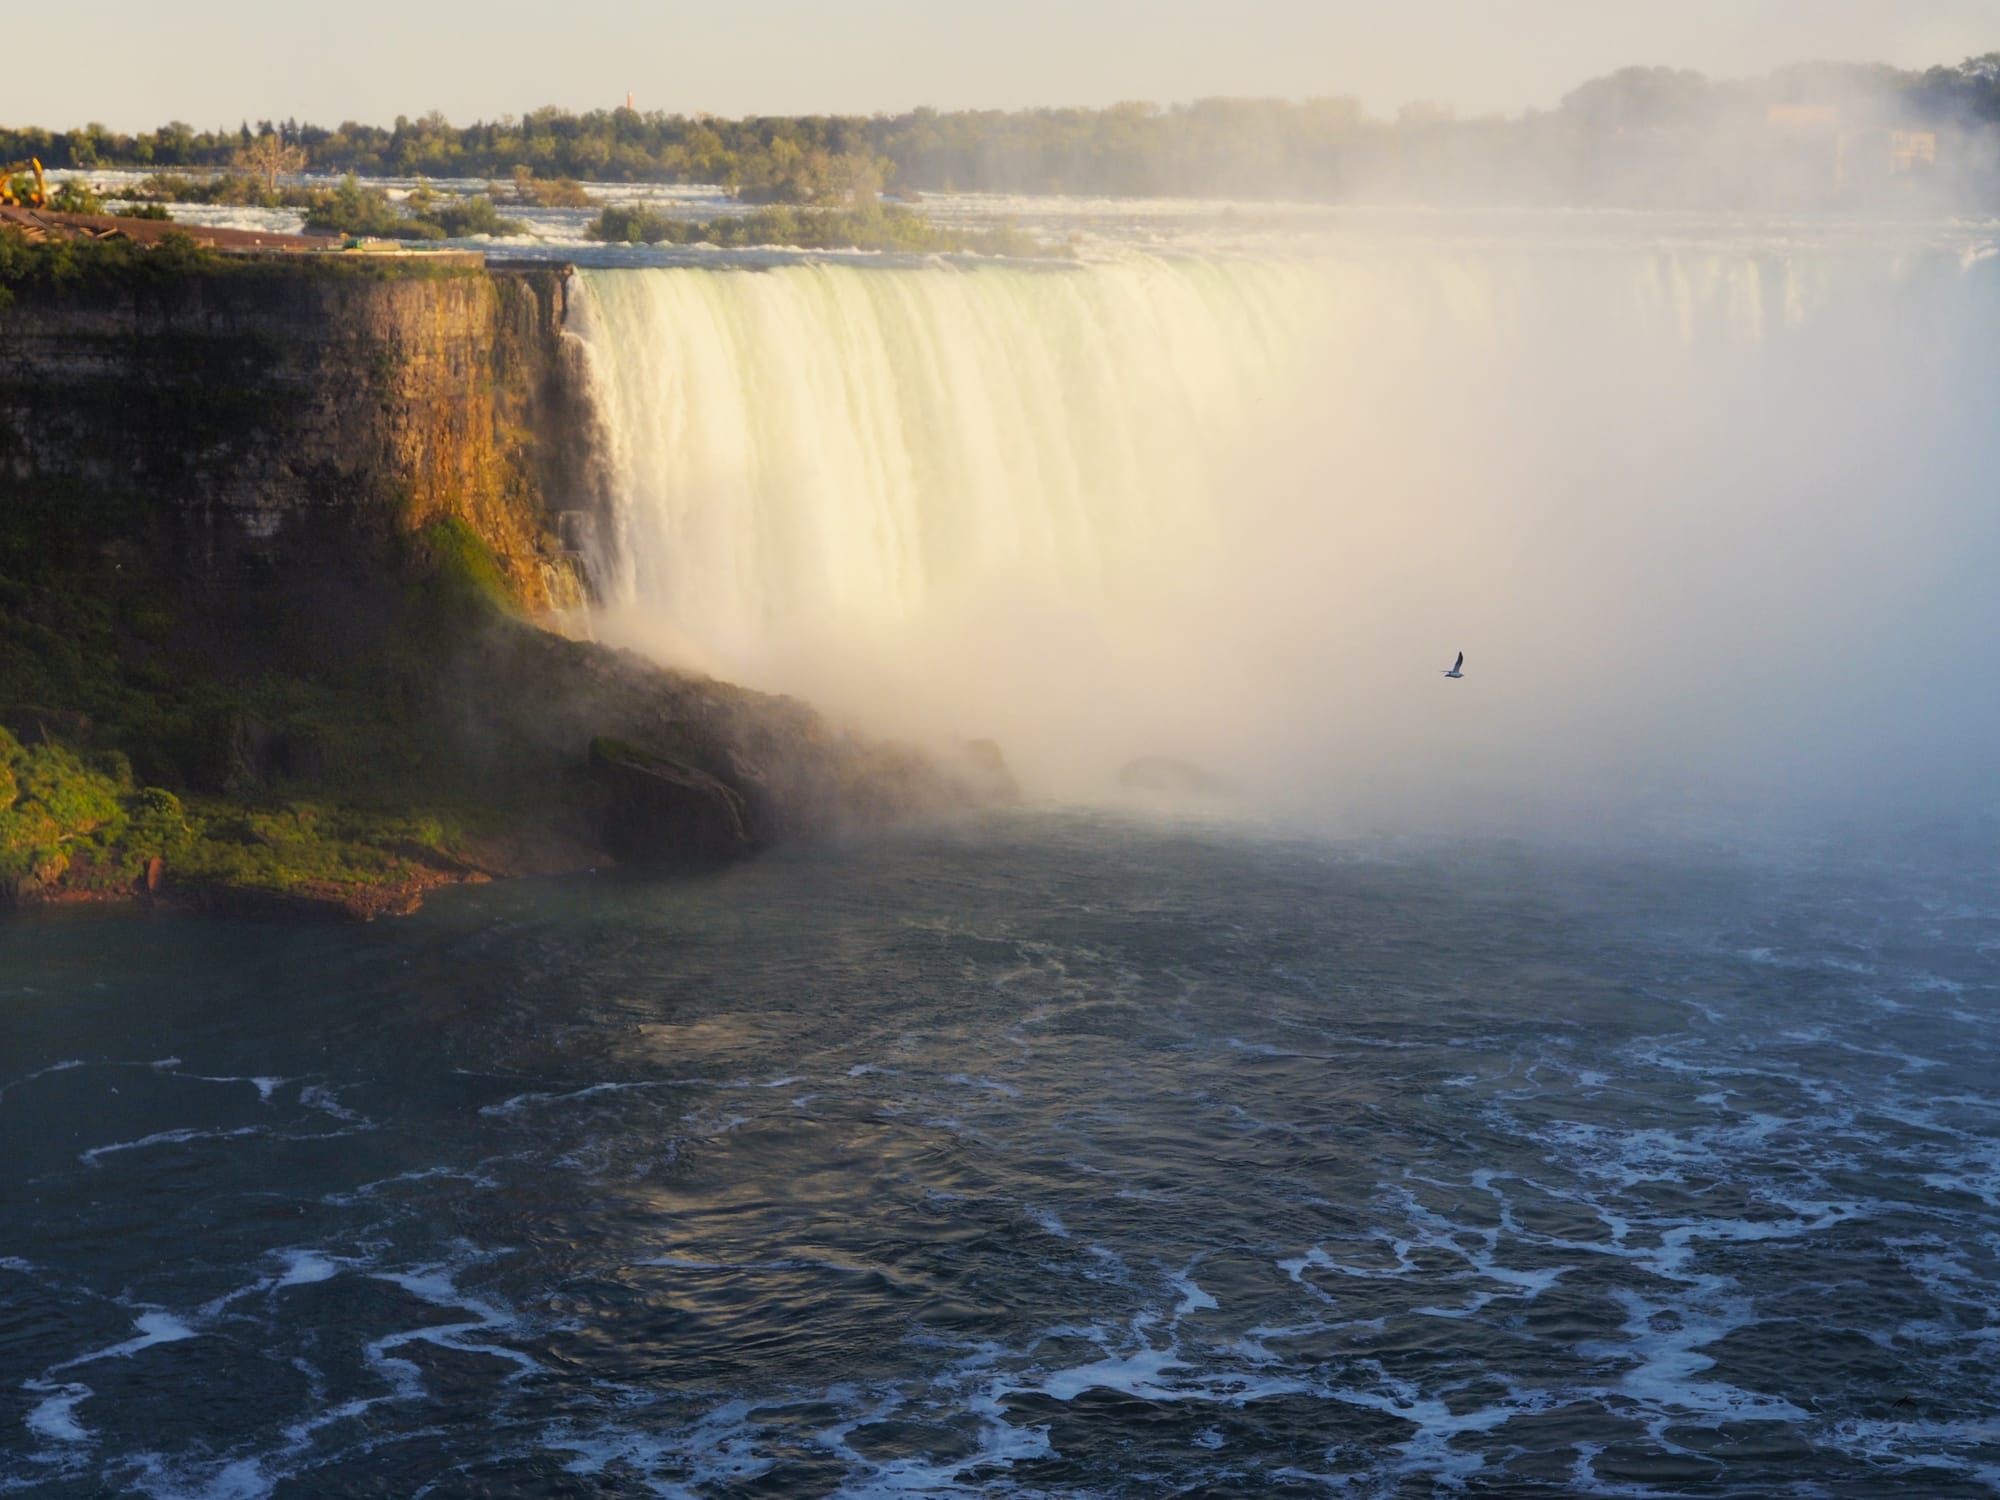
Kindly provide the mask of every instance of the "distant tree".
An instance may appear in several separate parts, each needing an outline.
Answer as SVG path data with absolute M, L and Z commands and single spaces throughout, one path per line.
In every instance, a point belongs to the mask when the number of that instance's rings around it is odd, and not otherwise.
M 843 153 L 832 157 L 825 168 L 826 200 L 856 206 L 873 204 L 882 192 L 889 169 L 886 164 L 871 154 L 861 153 Z
M 275 191 L 279 176 L 300 172 L 307 165 L 308 155 L 304 148 L 287 144 L 276 132 L 260 135 L 248 146 L 239 147 L 232 155 L 232 162 L 237 168 L 264 178 L 268 190 Z
M 1425 129 L 1452 124 L 1456 118 L 1456 112 L 1452 106 L 1428 100 L 1408 101 L 1400 106 L 1396 118 L 1398 125 L 1406 128 Z
M 1714 87 L 1700 73 L 1663 67 L 1627 67 L 1579 86 L 1561 100 L 1562 112 L 1592 131 L 1606 133 L 1665 129 L 1699 123 L 1713 101 Z
M 192 165 L 195 146 L 195 134 L 192 126 L 182 121 L 171 121 L 154 133 L 155 145 L 153 159 L 167 165 Z
M 103 157 L 99 142 L 109 133 L 101 123 L 92 122 L 84 127 L 70 131 L 67 137 L 68 156 L 71 165 L 78 168 L 88 169 L 102 165 Z
M 2000 53 L 1918 73 L 1873 65 L 1813 64 L 1758 78 L 1709 82 L 1696 73 L 1636 67 L 1583 83 L 1557 109 L 1509 119 L 1459 119 L 1420 105 L 1389 119 L 1368 119 L 1354 100 L 1201 99 L 1164 108 L 1136 101 L 1099 109 L 912 111 L 898 116 L 693 116 L 621 109 L 573 113 L 550 106 L 456 128 L 437 112 L 386 127 L 347 121 L 334 130 L 283 120 L 199 133 L 182 121 L 133 136 L 91 127 L 58 135 L 37 127 L 0 127 L 0 163 L 34 157 L 59 167 L 131 166 L 176 172 L 241 167 L 228 193 L 255 187 L 261 199 L 328 191 L 280 181 L 300 160 L 252 161 L 239 153 L 303 150 L 315 172 L 493 179 L 507 200 L 582 206 L 582 182 L 714 183 L 755 203 L 865 208 L 885 183 L 907 193 L 933 190 L 1308 197 L 1329 200 L 1384 193 L 1639 201 L 1756 198 L 1765 175 L 1752 160 L 1771 140 L 1765 121 L 1770 104 L 1821 104 L 1839 110 L 1844 125 L 1866 119 L 1941 133 L 1937 149 L 1959 199 L 1986 212 L 2000 199 Z

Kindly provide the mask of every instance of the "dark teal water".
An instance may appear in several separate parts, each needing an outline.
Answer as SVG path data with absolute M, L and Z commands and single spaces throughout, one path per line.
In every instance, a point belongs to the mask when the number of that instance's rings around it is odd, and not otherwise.
M 788 853 L 697 883 L 590 880 L 456 892 L 411 921 L 324 930 L 85 912 L 13 916 L 0 925 L 0 1488 L 51 1496 L 868 1495 L 1991 1495 L 2000 1484 L 2000 1054 L 2000 907 L 1990 834 L 1932 829 L 1747 852 L 1311 843 L 1086 815 L 1037 815 Z

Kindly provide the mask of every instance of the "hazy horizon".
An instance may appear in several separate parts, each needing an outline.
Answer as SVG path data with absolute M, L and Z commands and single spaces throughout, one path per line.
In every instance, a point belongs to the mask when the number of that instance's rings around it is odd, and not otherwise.
M 1730 79 L 1810 61 L 1882 63 L 1905 69 L 1953 63 L 2000 46 L 2000 19 L 1989 0 L 1693 0 L 1673 10 L 1570 0 L 1415 0 L 1387 15 L 1366 0 L 1177 0 L 926 7 L 913 0 L 860 0 L 836 11 L 788 0 L 757 10 L 658 11 L 617 0 L 581 0 L 554 18 L 520 5 L 393 7 L 380 0 L 356 0 L 330 34 L 323 17 L 282 16 L 232 0 L 192 0 L 171 10 L 111 0 L 80 63 L 17 77 L 3 124 L 61 130 L 94 122 L 119 131 L 147 130 L 174 118 L 208 128 L 258 118 L 380 123 L 435 110 L 462 124 L 551 105 L 576 110 L 616 106 L 630 94 L 639 109 L 715 116 L 896 113 L 913 108 L 1098 107 L 1136 98 L 1165 104 L 1218 96 L 1356 96 L 1372 115 L 1427 101 L 1474 117 L 1550 108 L 1573 86 L 1628 65 L 1672 66 Z

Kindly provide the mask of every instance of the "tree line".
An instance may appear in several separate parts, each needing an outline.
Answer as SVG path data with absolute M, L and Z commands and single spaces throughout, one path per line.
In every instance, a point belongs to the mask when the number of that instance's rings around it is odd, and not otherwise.
M 1768 186 L 1773 165 L 1800 164 L 1809 183 L 1818 167 L 1815 121 L 1829 114 L 1855 140 L 1895 130 L 1932 132 L 1939 140 L 1936 160 L 1922 164 L 1959 196 L 1989 197 L 2000 183 L 2000 52 L 1916 72 L 1861 65 L 1807 65 L 1748 81 L 1716 81 L 1678 70 L 1635 67 L 1583 84 L 1552 110 L 1508 118 L 1459 119 L 1442 107 L 1408 106 L 1393 119 L 1368 118 L 1353 99 L 1210 99 L 1183 105 L 1009 111 L 915 110 L 895 115 L 722 118 L 618 109 L 574 113 L 551 107 L 455 127 L 437 112 L 384 127 L 347 121 L 332 129 L 292 120 L 201 131 L 181 121 L 133 135 L 91 124 L 72 130 L 0 129 L 0 160 L 35 156 L 51 167 L 221 171 L 282 147 L 316 174 L 719 184 L 757 202 L 864 201 L 878 189 L 1129 195 L 1286 196 L 1322 200 L 1463 194 L 1511 199 L 1730 198 L 1756 195 Z

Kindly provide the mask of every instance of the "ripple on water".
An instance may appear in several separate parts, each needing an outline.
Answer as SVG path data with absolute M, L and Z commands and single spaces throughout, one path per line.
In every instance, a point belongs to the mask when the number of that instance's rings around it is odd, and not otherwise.
M 1973 1007 L 1991 994 L 1988 907 L 1964 900 L 1966 930 L 1841 877 L 1849 939 L 1814 947 L 1815 876 L 1634 866 L 1613 883 L 1547 855 L 1535 881 L 1420 851 L 1330 861 L 1298 849 L 1093 827 L 1088 840 L 993 846 L 970 873 L 952 833 L 770 862 L 729 885 L 482 895 L 361 941 L 261 930 L 226 959 L 181 955 L 189 989 L 117 980 L 152 950 L 28 929 L 16 970 L 103 974 L 98 1013 L 53 1021 L 0 1084 L 0 1189 L 0 1364 L 14 1384 L 15 1441 L 0 1443 L 0 1486 L 166 1496 L 443 1491 L 857 1495 L 1434 1493 L 1820 1495 L 1988 1493 L 2000 1480 L 1990 1314 L 2000 1276 L 1993 1042 Z M 1090 910 L 1047 896 L 1088 875 Z M 261 1009 L 214 1002 L 252 979 Z M 123 1062 L 98 1050 L 121 1027 L 135 1038 Z

